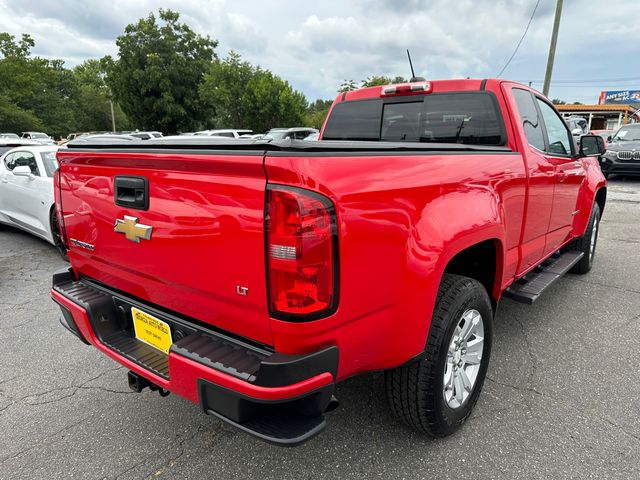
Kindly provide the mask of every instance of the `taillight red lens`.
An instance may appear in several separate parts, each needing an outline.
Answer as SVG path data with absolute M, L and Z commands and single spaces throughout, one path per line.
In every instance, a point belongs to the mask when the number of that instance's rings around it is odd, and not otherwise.
M 305 317 L 310 315 L 319 316 L 332 313 L 335 309 L 337 301 L 337 230 L 334 206 L 329 199 L 317 193 L 291 187 L 277 186 L 270 186 L 268 190 L 266 227 L 267 231 L 267 248 L 270 310 L 276 317 L 280 314 Z

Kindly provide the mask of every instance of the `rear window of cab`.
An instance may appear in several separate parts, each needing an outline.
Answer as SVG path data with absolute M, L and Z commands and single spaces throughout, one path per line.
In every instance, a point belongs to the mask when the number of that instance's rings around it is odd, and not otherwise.
M 497 146 L 506 144 L 506 133 L 501 113 L 493 92 L 479 91 L 477 92 L 460 92 L 440 93 L 349 101 L 336 103 L 327 121 L 322 140 L 359 140 L 374 141 L 450 143 Z

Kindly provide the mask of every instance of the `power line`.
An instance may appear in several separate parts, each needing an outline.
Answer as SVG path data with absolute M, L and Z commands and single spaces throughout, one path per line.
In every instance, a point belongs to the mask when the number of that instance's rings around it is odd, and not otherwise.
M 537 0 L 536 4 L 522 36 L 518 42 L 512 54 L 500 72 L 497 76 L 497 78 L 500 78 L 502 74 L 515 56 L 528 31 L 534 17 L 539 4 L 541 0 Z
M 619 78 L 597 79 L 580 79 L 570 80 L 566 79 L 560 80 L 555 80 L 550 83 L 555 84 L 584 84 L 588 83 L 623 82 L 636 82 L 640 81 L 640 77 L 628 77 L 624 78 Z M 527 80 L 521 79 L 514 81 L 522 82 L 543 83 L 543 80 Z

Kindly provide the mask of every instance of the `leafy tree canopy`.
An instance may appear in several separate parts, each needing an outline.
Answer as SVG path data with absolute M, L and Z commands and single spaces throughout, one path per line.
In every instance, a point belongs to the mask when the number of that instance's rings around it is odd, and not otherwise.
M 207 126 L 219 128 L 248 128 L 260 133 L 274 127 L 287 127 L 304 125 L 307 111 L 307 101 L 303 94 L 294 90 L 288 82 L 268 71 L 242 60 L 239 54 L 232 51 L 226 59 L 213 62 L 205 75 L 204 81 L 200 87 L 200 96 L 203 104 L 207 105 L 210 112 L 215 112 L 215 116 L 210 119 Z
M 158 20 L 153 13 L 135 23 L 127 26 L 123 35 L 115 41 L 120 51 L 117 59 L 105 58 L 104 62 L 107 68 L 106 82 L 126 114 L 137 127 L 144 129 L 155 129 L 170 133 L 198 128 L 210 115 L 200 104 L 198 92 L 208 66 L 216 56 L 214 50 L 218 42 L 208 37 L 199 36 L 186 24 L 179 22 L 179 13 L 169 10 L 159 9 Z

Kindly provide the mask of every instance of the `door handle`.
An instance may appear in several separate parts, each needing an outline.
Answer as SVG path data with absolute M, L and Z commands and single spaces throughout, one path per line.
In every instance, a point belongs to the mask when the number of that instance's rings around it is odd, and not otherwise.
M 556 175 L 556 176 L 559 182 L 563 182 L 566 179 L 567 175 L 566 173 L 562 172 L 561 172 Z
M 555 170 L 555 166 L 550 164 L 540 164 L 539 167 L 540 171 L 548 173 L 549 172 L 554 172 Z

